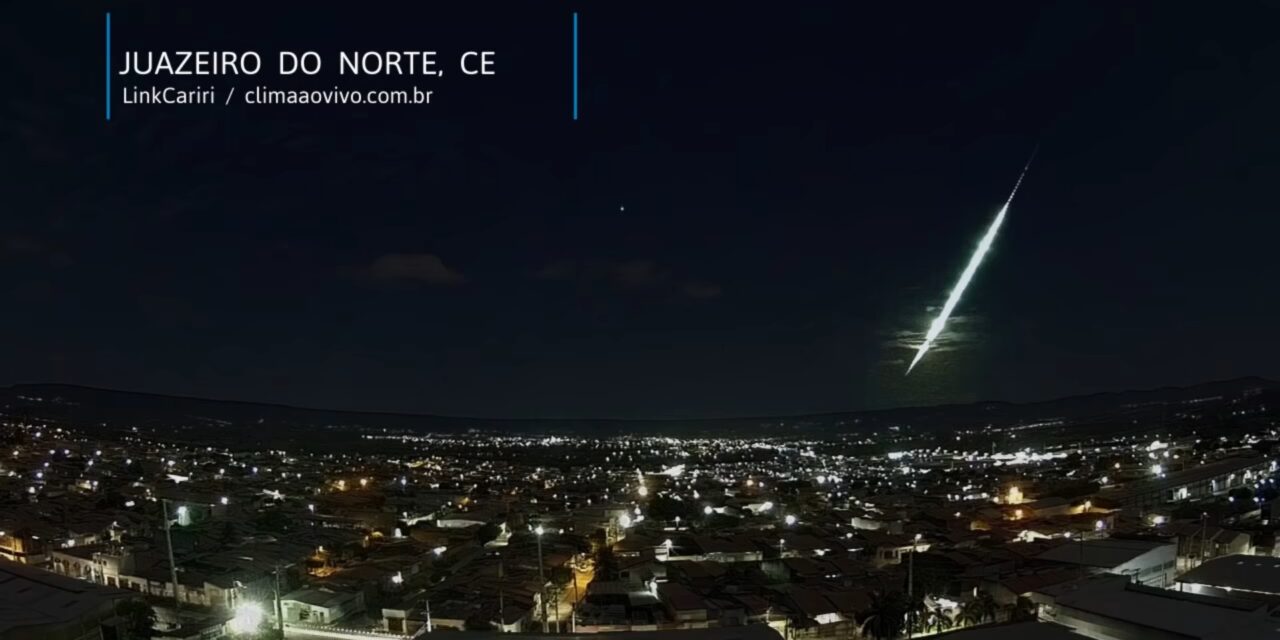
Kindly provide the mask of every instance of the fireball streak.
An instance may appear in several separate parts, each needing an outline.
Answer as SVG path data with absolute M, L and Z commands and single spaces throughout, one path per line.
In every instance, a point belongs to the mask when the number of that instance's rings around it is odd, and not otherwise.
M 940 313 L 931 323 L 923 343 L 919 346 L 915 355 L 906 372 L 907 375 L 923 357 L 943 330 L 947 321 L 952 314 L 961 297 L 973 278 L 984 257 L 988 252 L 1006 215 L 1008 209 L 1034 157 L 1034 151 L 1018 179 L 1010 195 L 987 230 L 945 303 Z

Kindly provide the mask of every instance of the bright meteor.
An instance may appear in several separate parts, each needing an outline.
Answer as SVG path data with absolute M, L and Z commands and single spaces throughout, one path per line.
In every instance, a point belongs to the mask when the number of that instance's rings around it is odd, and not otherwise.
M 930 325 L 923 342 L 919 347 L 906 372 L 907 375 L 925 355 L 943 330 L 964 292 L 972 280 L 983 259 L 988 252 L 1005 218 L 1009 207 L 1035 155 L 1034 151 L 1015 184 L 1011 193 L 982 238 L 940 312 Z

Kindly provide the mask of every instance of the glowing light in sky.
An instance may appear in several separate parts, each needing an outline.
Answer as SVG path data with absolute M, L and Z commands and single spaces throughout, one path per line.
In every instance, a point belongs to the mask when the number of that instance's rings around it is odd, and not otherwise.
M 1010 195 L 985 233 L 956 284 L 949 295 L 940 313 L 931 323 L 924 339 L 907 369 L 906 374 L 910 373 L 932 346 L 945 327 L 947 321 L 958 304 L 961 297 L 973 278 L 983 259 L 988 252 L 1005 218 L 1009 207 L 1031 163 L 1029 158 Z

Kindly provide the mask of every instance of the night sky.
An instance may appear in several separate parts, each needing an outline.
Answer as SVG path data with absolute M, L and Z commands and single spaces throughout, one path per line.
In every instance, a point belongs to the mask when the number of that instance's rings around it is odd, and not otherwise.
M 0 30 L 0 185 L 0 383 L 65 382 L 123 389 L 325 407 L 487 416 L 677 417 L 799 413 L 984 399 L 1024 400 L 1253 375 L 1280 376 L 1278 233 L 1280 229 L 1280 3 L 826 3 L 480 2 L 400 3 L 156 3 L 26 2 L 8 8 Z M 339 49 L 496 50 L 497 77 L 375 81 L 437 89 L 432 106 L 312 107 L 117 107 L 104 122 L 104 12 L 112 11 L 115 49 L 256 49 L 271 67 L 279 49 L 314 49 L 334 58 Z M 1040 151 L 993 249 L 938 348 L 905 378 L 910 353 L 1036 144 Z M 581 14 L 580 121 L 571 120 L 571 12 Z M 281 84 L 268 73 L 236 84 Z

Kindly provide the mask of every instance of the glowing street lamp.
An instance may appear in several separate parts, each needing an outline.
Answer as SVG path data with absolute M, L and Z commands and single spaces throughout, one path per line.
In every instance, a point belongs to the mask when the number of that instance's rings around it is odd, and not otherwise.
M 253 602 L 244 602 L 237 606 L 234 617 L 228 622 L 228 626 L 233 634 L 251 634 L 257 632 L 265 619 L 265 613 L 261 605 Z
M 543 634 L 548 633 L 548 626 L 546 600 L 546 582 L 544 574 L 544 570 L 542 546 L 542 537 L 544 533 L 544 529 L 541 524 L 536 527 L 534 531 L 536 535 L 538 556 L 539 583 Z

